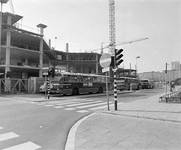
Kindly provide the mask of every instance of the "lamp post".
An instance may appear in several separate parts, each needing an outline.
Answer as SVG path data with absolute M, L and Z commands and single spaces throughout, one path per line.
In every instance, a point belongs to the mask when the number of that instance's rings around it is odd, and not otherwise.
M 6 3 L 10 0 L 0 0 L 1 6 L 0 19 L 0 65 L 1 63 L 1 54 L 2 56 L 1 48 L 1 44 L 2 30 L 2 7 L 3 3 Z
M 168 73 L 167 66 L 170 64 L 166 63 L 165 74 L 165 83 L 166 89 L 165 93 L 167 96 L 167 81 L 168 83 L 167 76 L 167 71 Z M 167 102 L 167 101 L 166 100 L 166 102 Z
M 103 54 L 103 48 L 104 50 L 103 45 L 105 42 L 101 42 L 101 54 Z
M 137 63 L 137 59 L 141 57 L 139 56 L 137 56 L 136 59 L 136 68 L 135 66 L 136 72 L 136 78 L 137 76 L 137 69 L 138 71 Z

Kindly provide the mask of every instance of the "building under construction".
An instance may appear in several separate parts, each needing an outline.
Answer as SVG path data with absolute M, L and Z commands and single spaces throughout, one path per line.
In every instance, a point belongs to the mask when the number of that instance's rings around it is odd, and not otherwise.
M 95 53 L 69 53 L 68 44 L 66 46 L 66 52 L 51 49 L 44 39 L 43 31 L 47 26 L 43 24 L 38 24 L 37 27 L 39 29 L 39 33 L 36 33 L 25 30 L 15 26 L 15 25 L 22 17 L 22 16 L 9 13 L 5 12 L 7 13 L 2 13 L 2 22 L 0 54 L 0 92 L 6 92 L 21 91 L 22 87 L 26 91 L 28 91 L 29 79 L 33 77 L 37 77 L 41 78 L 43 75 L 44 68 L 48 68 L 53 67 L 68 71 L 74 72 L 87 73 L 92 73 L 99 74 L 103 71 L 99 64 L 99 59 L 101 54 Z

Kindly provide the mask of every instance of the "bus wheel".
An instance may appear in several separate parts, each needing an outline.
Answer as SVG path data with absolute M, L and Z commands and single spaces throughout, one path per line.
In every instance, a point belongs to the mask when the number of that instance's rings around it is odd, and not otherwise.
M 78 88 L 74 88 L 72 92 L 72 95 L 78 95 L 79 93 Z
M 98 93 L 103 93 L 103 88 L 101 87 L 99 87 L 99 89 Z

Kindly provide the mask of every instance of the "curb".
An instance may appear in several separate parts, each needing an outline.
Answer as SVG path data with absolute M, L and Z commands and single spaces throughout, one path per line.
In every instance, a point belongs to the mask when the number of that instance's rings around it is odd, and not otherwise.
M 77 121 L 71 128 L 69 131 L 67 139 L 65 146 L 65 150 L 75 150 L 75 136 L 77 129 L 83 121 L 84 121 L 90 117 L 96 114 L 97 113 L 94 113 L 90 114 Z
M 155 118 L 151 117 L 137 116 L 133 115 L 119 114 L 112 112 L 101 112 L 107 114 L 120 116 L 129 117 L 136 118 L 149 119 L 161 121 L 173 122 L 177 123 L 181 123 L 181 121 L 180 121 L 169 119 Z

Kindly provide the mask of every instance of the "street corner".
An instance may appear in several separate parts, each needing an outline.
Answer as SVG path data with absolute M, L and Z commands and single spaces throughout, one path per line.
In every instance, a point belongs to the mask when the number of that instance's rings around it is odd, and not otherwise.
M 69 133 L 67 137 L 67 140 L 65 146 L 65 150 L 74 150 L 77 144 L 78 145 L 82 145 L 80 144 L 83 140 L 84 141 L 82 137 L 84 131 L 88 129 L 85 128 L 87 127 L 83 125 L 86 124 L 87 124 L 88 119 L 94 116 L 95 115 L 97 114 L 95 113 L 91 113 L 93 114 L 90 114 L 84 117 L 79 120 L 73 125 L 69 131 Z

